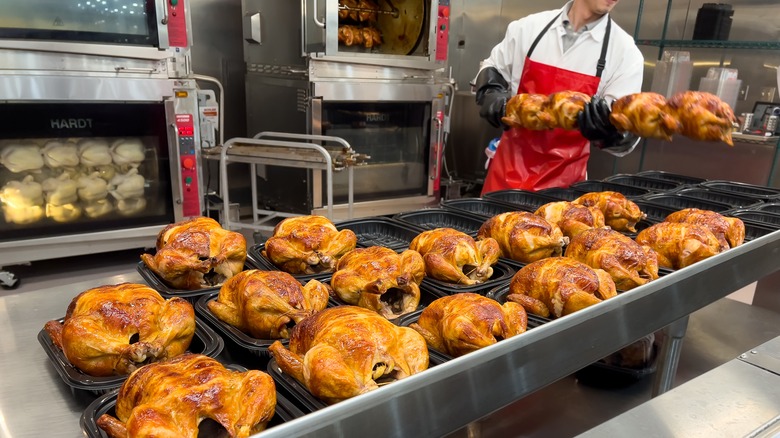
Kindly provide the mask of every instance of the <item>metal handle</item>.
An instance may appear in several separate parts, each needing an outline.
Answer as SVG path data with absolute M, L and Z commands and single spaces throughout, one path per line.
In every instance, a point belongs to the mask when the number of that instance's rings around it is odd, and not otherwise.
M 168 24 L 169 18 L 168 11 L 168 7 L 167 2 L 164 2 L 163 11 L 164 9 L 164 15 L 161 21 L 161 24 L 166 25 Z
M 437 127 L 437 132 L 436 136 L 437 140 L 434 160 L 434 164 L 430 178 L 430 179 L 435 180 L 439 174 L 439 170 L 441 158 L 441 149 L 443 137 L 443 122 L 437 117 L 433 119 Z
M 138 73 L 155 74 L 159 72 L 156 68 L 137 68 L 131 67 L 118 66 L 114 69 L 118 73 L 122 72 L 131 73 Z
M 261 23 L 261 17 L 259 12 L 253 14 L 245 16 L 244 19 L 244 24 L 243 28 L 244 38 L 247 42 L 252 43 L 262 44 Z
M 312 18 L 315 24 L 324 29 L 325 27 L 325 23 L 324 21 L 320 21 L 317 15 L 318 11 L 318 0 L 313 0 L 313 14 Z

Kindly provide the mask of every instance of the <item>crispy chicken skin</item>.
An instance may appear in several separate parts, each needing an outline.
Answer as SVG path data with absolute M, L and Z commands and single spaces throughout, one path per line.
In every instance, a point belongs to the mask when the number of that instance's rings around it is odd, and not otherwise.
M 168 285 L 177 289 L 192 290 L 219 285 L 227 279 L 243 270 L 247 252 L 245 239 L 242 234 L 224 229 L 215 220 L 205 217 L 199 217 L 169 225 L 158 233 L 155 255 L 143 254 L 141 258 L 145 265 L 156 274 Z
M 338 41 L 347 46 L 362 46 L 366 48 L 370 48 L 381 45 L 383 42 L 381 34 L 379 30 L 370 26 L 362 27 L 351 25 L 340 25 L 338 28 Z
M 415 237 L 409 245 L 409 249 L 416 251 L 422 255 L 425 263 L 426 275 L 445 282 L 469 285 L 485 282 L 492 276 L 493 270 L 491 266 L 497 262 L 501 251 L 495 239 L 489 238 L 476 241 L 469 235 L 451 228 L 439 228 L 423 232 Z
M 198 425 L 202 420 L 209 418 L 221 424 L 229 436 L 235 438 L 244 438 L 262 431 L 275 414 L 276 402 L 276 389 L 272 378 L 262 371 L 252 370 L 241 372 L 229 370 L 217 361 L 206 356 L 195 354 L 186 354 L 170 360 L 145 366 L 135 371 L 122 386 L 117 396 L 116 417 L 106 414 L 98 418 L 97 424 L 111 438 L 144 437 L 196 438 L 198 434 Z
M 457 293 L 434 301 L 422 311 L 417 322 L 409 325 L 423 336 L 430 347 L 454 357 L 463 355 L 525 332 L 527 328 L 527 315 L 523 307 L 510 301 L 502 305 L 494 300 L 475 293 Z
M 547 96 L 542 94 L 534 94 L 520 93 L 509 99 L 506 106 L 505 115 L 502 120 L 507 126 L 514 127 L 520 127 L 532 130 L 541 130 L 552 129 L 556 127 L 556 117 L 548 110 L 549 104 Z
M 356 396 L 378 388 L 378 382 L 399 380 L 426 370 L 429 364 L 428 350 L 425 339 L 413 329 L 395 325 L 374 311 L 354 306 L 345 305 L 328 308 L 304 320 L 293 328 L 288 349 L 279 341 L 275 341 L 269 348 L 282 371 L 299 381 L 316 397 L 330 404 Z
M 717 254 L 728 248 L 727 244 L 724 248 L 716 235 L 709 230 L 706 226 L 693 223 L 669 222 L 662 222 L 653 225 L 641 231 L 636 238 L 636 242 L 641 245 L 651 247 L 658 255 L 658 264 L 662 267 L 674 269 L 680 269 Z
M 367 248 L 358 248 L 344 255 L 339 261 L 336 272 L 332 276 L 330 284 L 335 294 L 344 302 L 372 310 L 387 318 L 394 318 L 416 310 L 420 299 L 420 291 L 419 286 L 425 274 L 425 262 L 418 252 L 411 250 L 404 251 L 400 254 L 385 247 L 374 246 Z
M 289 338 L 289 330 L 293 325 L 298 323 L 304 318 L 324 309 L 328 305 L 329 292 L 325 285 L 316 280 L 310 280 L 304 287 L 290 274 L 278 271 L 245 270 L 224 283 L 220 290 L 218 298 L 208 302 L 208 309 L 221 320 L 258 339 L 270 339 Z
M 594 269 L 587 265 L 568 257 L 552 257 L 527 264 L 515 274 L 510 284 L 510 293 L 506 300 L 521 304 L 529 313 L 548 318 L 556 318 L 567 315 L 617 295 L 615 283 L 607 272 L 601 269 Z
M 668 99 L 667 104 L 670 112 L 681 124 L 681 133 L 691 139 L 706 141 L 722 141 L 733 147 L 732 134 L 733 128 L 737 120 L 730 106 L 713 94 L 699 91 L 685 91 L 674 95 Z
M 566 237 L 571 238 L 583 231 L 587 229 L 605 227 L 605 221 L 604 215 L 601 210 L 594 206 L 586 206 L 567 201 L 559 201 L 545 204 L 540 207 L 533 213 L 544 218 L 549 222 L 558 226 Z
M 590 96 L 581 92 L 571 91 L 562 91 L 551 94 L 548 98 L 549 104 L 548 110 L 555 118 L 557 127 L 568 130 L 573 130 L 578 129 L 578 115 L 591 100 Z
M 602 228 L 597 228 L 584 231 L 570 241 L 564 255 L 586 264 L 592 268 L 601 269 L 610 274 L 618 290 L 628 290 L 658 278 L 658 257 L 655 251 L 647 246 L 642 246 L 630 238 L 616 231 Z
M 638 222 L 646 217 L 637 204 L 626 198 L 622 193 L 611 191 L 603 191 L 586 193 L 571 202 L 590 207 L 595 207 L 602 211 L 606 225 L 617 231 L 624 231 L 637 232 L 635 227 Z
M 116 285 L 106 285 L 84 291 L 71 301 L 63 323 L 53 320 L 46 323 L 45 328 L 55 346 L 61 349 L 71 364 L 88 375 L 97 376 L 126 375 L 145 364 L 170 358 L 184 353 L 189 346 L 195 331 L 195 319 L 193 307 L 186 300 L 177 297 L 166 300 L 156 291 L 142 284 L 125 283 Z
M 264 253 L 272 263 L 282 270 L 295 275 L 300 274 L 312 274 L 324 272 L 333 272 L 340 257 L 355 248 L 357 240 L 355 233 L 348 229 L 338 231 L 331 221 L 323 216 L 312 215 L 287 218 L 275 226 L 273 236 L 266 241 Z
M 687 208 L 670 214 L 665 218 L 664 222 L 674 222 L 703 225 L 711 231 L 717 237 L 721 244 L 722 250 L 735 247 L 740 245 L 744 242 L 745 236 L 745 228 L 744 223 L 740 219 L 732 217 L 727 217 L 713 211 L 691 208 Z
M 564 236 L 560 228 L 541 217 L 529 212 L 507 212 L 495 216 L 487 220 L 481 227 L 478 233 L 478 239 L 492 238 L 497 241 L 502 252 L 502 256 L 520 262 L 529 263 L 543 258 L 561 255 L 563 246 L 568 242 L 568 238 Z
M 671 141 L 673 135 L 681 131 L 682 125 L 669 110 L 666 99 L 663 95 L 651 92 L 644 92 L 627 95 L 617 99 L 613 103 L 609 121 L 620 131 L 630 132 L 645 138 L 656 138 Z

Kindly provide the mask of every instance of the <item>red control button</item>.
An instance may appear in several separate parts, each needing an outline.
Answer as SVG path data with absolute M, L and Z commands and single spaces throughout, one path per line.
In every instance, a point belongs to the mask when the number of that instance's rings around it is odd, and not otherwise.
M 188 157 L 183 159 L 183 167 L 186 169 L 193 169 L 195 165 L 195 160 L 192 158 Z

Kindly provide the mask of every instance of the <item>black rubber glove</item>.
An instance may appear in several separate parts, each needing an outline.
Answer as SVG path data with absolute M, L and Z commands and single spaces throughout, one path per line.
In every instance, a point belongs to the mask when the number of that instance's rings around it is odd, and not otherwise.
M 608 103 L 601 97 L 593 96 L 591 100 L 578 115 L 578 124 L 580 131 L 585 138 L 591 141 L 591 144 L 601 149 L 605 149 L 610 152 L 619 153 L 628 153 L 635 147 L 640 138 L 628 132 L 619 132 L 609 120 L 611 109 Z
M 480 116 L 485 119 L 493 126 L 507 128 L 501 121 L 505 114 L 506 104 L 510 97 L 509 87 L 506 81 L 500 73 L 494 67 L 488 67 L 480 71 L 476 81 L 476 101 L 480 108 Z

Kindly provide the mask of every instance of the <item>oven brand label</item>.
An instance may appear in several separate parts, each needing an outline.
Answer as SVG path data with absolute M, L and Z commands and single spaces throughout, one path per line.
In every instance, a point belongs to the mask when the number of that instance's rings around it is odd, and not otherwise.
M 390 118 L 391 117 L 387 114 L 375 113 L 368 113 L 370 114 L 366 114 L 366 121 L 369 122 L 388 122 Z
M 50 119 L 50 124 L 51 128 L 58 129 L 79 129 L 92 128 L 92 119 L 86 118 L 70 118 L 68 119 Z

